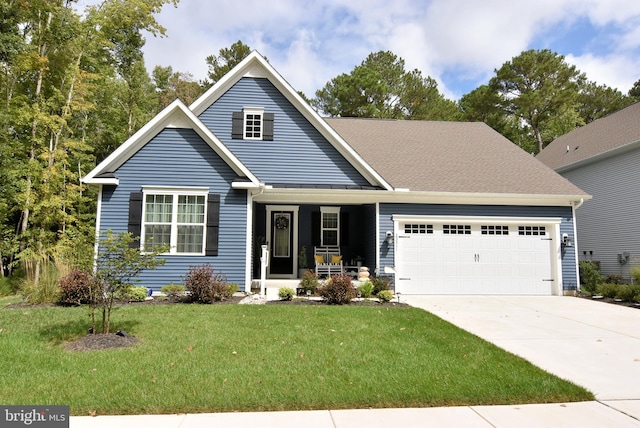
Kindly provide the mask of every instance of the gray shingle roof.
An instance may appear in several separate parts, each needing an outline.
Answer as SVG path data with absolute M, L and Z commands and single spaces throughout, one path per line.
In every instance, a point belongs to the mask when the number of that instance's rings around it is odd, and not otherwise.
M 386 180 L 396 188 L 406 188 L 412 191 L 546 195 L 567 195 L 578 196 L 587 194 L 483 123 L 364 119 L 350 118 L 326 118 L 327 123 L 339 134 Z
M 640 102 L 599 119 L 557 138 L 540 152 L 536 158 L 551 168 L 555 170 L 592 158 L 633 143 L 640 141 Z

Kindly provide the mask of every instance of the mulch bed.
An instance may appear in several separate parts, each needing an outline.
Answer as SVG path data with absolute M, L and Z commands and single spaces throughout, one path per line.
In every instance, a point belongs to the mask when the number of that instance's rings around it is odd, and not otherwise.
M 596 301 L 628 307 L 633 308 L 640 309 L 640 303 L 626 301 L 622 301 L 610 298 L 603 297 L 595 298 L 590 295 L 586 294 L 578 294 L 577 297 L 586 299 Z
M 89 334 L 78 339 L 72 342 L 66 343 L 64 346 L 65 349 L 71 351 L 89 351 L 119 348 L 124 348 L 133 346 L 139 342 L 138 338 L 128 335 L 124 337 L 116 335 L 115 333 L 111 333 L 107 334 Z

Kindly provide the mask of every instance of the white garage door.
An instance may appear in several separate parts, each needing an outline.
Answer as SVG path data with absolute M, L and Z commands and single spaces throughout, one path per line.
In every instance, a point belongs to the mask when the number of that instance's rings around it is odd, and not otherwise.
M 398 224 L 396 251 L 396 290 L 408 294 L 470 294 L 547 295 L 552 294 L 554 285 L 551 266 L 553 242 L 549 225 L 516 224 L 448 223 L 436 223 L 407 222 Z

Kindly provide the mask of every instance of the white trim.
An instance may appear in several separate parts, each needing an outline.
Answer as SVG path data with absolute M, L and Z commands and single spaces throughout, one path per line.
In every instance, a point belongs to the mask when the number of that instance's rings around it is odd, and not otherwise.
M 245 292 L 249 293 L 251 292 L 252 274 L 252 253 L 253 247 L 252 243 L 253 231 L 253 204 L 251 192 L 247 192 L 247 205 L 246 210 L 247 214 L 246 221 L 246 229 L 245 244 L 246 248 L 245 253 Z
M 436 204 L 469 205 L 501 205 L 554 206 L 571 206 L 582 200 L 592 199 L 586 195 L 563 195 L 476 193 L 452 192 L 426 192 L 373 190 L 331 189 L 278 188 L 266 186 L 261 194 L 256 196 L 256 202 L 267 203 L 290 203 L 294 201 L 298 203 L 323 204 L 329 205 L 334 204 L 388 203 Z
M 340 221 L 340 217 L 341 207 L 331 206 L 321 206 L 320 209 L 321 214 L 320 223 L 320 238 L 322 247 L 335 246 L 339 247 L 340 245 L 341 226 Z M 324 213 L 337 214 L 337 225 L 336 232 L 337 230 L 336 244 L 328 244 L 324 242 Z M 326 230 L 334 230 L 329 228 Z
M 200 195 L 204 193 L 209 193 L 210 187 L 199 187 L 171 186 L 163 186 L 143 185 L 142 188 L 143 192 L 158 193 L 162 192 L 171 193 L 178 193 L 182 195 Z
M 376 201 L 375 206 L 375 268 L 374 272 L 377 274 L 380 274 L 381 262 L 380 247 L 381 249 L 380 234 L 380 203 Z
M 624 154 L 637 148 L 640 147 L 640 140 L 636 140 L 600 153 L 595 154 L 587 158 L 583 159 L 555 168 L 555 172 L 562 174 L 562 173 L 600 161 L 617 155 Z
M 293 235 L 292 250 L 292 273 L 289 275 L 281 275 L 282 278 L 297 278 L 298 254 L 298 244 L 299 246 L 298 238 L 299 216 L 299 205 L 266 205 L 266 239 L 269 247 L 269 251 L 271 255 L 271 229 L 272 225 L 271 222 L 272 212 L 283 211 L 292 211 L 294 214 L 292 231 Z M 271 263 L 268 264 L 268 276 L 271 277 Z
M 143 186 L 140 240 L 140 248 L 143 249 L 146 237 L 145 235 L 146 217 L 146 197 L 149 195 L 171 195 L 172 210 L 170 228 L 170 249 L 168 253 L 164 253 L 164 255 L 191 256 L 204 256 L 206 249 L 206 234 L 208 210 L 208 198 L 209 188 L 199 187 L 194 188 L 188 187 L 176 187 L 170 186 L 166 187 L 152 186 Z M 193 223 L 193 225 L 202 226 L 202 247 L 200 252 L 177 252 L 178 231 L 178 227 L 184 225 L 184 223 L 178 223 L 178 201 L 180 196 L 204 196 L 204 223 Z M 156 224 L 154 221 L 150 224 Z
M 246 140 L 262 141 L 264 133 L 264 107 L 243 107 L 243 129 L 242 131 L 243 139 Z M 260 115 L 260 137 L 247 137 L 247 115 Z
M 174 127 L 179 124 L 195 131 L 239 176 L 246 177 L 253 183 L 257 185 L 259 181 L 251 172 L 200 120 L 197 116 L 178 99 L 176 99 L 120 146 L 90 172 L 80 180 L 85 184 L 119 184 L 117 178 L 103 178 L 95 177 L 107 172 L 114 172 L 164 129 Z
M 561 224 L 562 218 L 555 217 L 510 217 L 488 216 L 449 216 L 427 215 L 402 215 L 394 214 L 391 219 L 395 222 L 408 222 L 423 223 L 427 221 L 437 223 L 458 223 L 463 222 L 469 224 L 500 224 L 537 225 Z
M 573 230 L 573 244 L 575 265 L 576 279 L 576 290 L 578 291 L 581 289 L 580 284 L 579 258 L 578 237 L 577 230 L 577 226 L 576 209 L 582 205 L 572 206 Z
M 258 77 L 267 78 L 281 93 L 336 149 L 342 155 L 373 185 L 379 185 L 387 190 L 393 190 L 392 186 L 380 175 L 332 128 L 322 118 L 272 66 L 255 49 L 235 67 L 188 107 L 197 117 L 203 112 L 243 77 Z
M 93 273 L 95 274 L 97 271 L 97 266 L 99 247 L 100 232 L 101 222 L 102 200 L 103 192 L 103 185 L 99 185 L 98 191 L 97 204 L 96 222 L 95 231 L 94 254 Z

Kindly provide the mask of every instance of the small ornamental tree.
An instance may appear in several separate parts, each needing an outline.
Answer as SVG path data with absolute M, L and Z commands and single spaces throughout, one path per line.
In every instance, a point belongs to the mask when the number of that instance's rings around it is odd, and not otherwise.
M 99 241 L 95 276 L 101 290 L 95 302 L 91 302 L 91 314 L 93 331 L 96 332 L 95 317 L 95 310 L 99 307 L 102 311 L 102 318 L 101 333 L 109 333 L 111 312 L 116 295 L 123 290 L 137 282 L 136 279 L 143 270 L 154 269 L 159 265 L 163 265 L 166 260 L 157 258 L 157 256 L 168 251 L 169 246 L 154 246 L 149 250 L 141 251 L 140 246 L 135 243 L 140 239 L 132 237 L 131 233 L 122 233 L 114 234 L 110 229 Z

